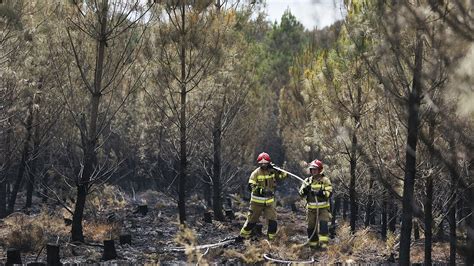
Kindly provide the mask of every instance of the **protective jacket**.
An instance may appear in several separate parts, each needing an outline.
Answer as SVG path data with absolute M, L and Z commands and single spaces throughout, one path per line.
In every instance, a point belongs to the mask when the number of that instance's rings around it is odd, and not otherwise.
M 252 230 L 259 220 L 259 218 L 262 214 L 268 221 L 268 227 L 267 234 L 269 239 L 273 239 L 275 237 L 277 230 L 277 222 L 276 220 L 277 216 L 274 197 L 277 180 L 286 178 L 287 174 L 286 173 L 282 173 L 272 168 L 264 169 L 260 167 L 252 172 L 249 179 L 249 187 L 251 191 L 251 200 L 246 222 L 245 223 L 240 232 L 240 237 L 248 238 L 251 234 Z
M 286 178 L 287 174 L 279 172 L 272 168 L 264 169 L 260 167 L 253 171 L 249 179 L 249 184 L 251 191 L 251 202 L 263 204 L 271 204 L 274 200 L 274 195 L 276 187 L 276 182 L 277 180 Z
M 307 231 L 310 247 L 326 247 L 329 240 L 329 230 L 328 223 L 331 217 L 329 200 L 332 194 L 332 186 L 330 180 L 322 174 L 319 174 L 305 179 L 305 183 L 300 187 L 299 193 L 301 196 L 306 198 L 307 204 L 307 222 L 308 224 Z
M 307 209 L 315 209 L 328 208 L 330 207 L 329 200 L 332 194 L 332 187 L 330 179 L 322 174 L 317 174 L 319 175 L 309 177 L 305 179 L 305 183 L 300 187 L 299 194 L 304 197 L 306 197 L 307 205 Z

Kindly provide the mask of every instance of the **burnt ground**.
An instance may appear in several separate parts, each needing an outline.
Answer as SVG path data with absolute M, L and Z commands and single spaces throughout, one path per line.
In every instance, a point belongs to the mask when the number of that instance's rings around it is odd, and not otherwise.
M 384 263 L 393 255 L 397 254 L 397 235 L 390 235 L 385 243 L 381 240 L 376 230 L 372 228 L 361 229 L 355 235 L 351 235 L 348 226 L 344 221 L 339 223 L 336 237 L 330 241 L 330 247 L 327 251 L 313 250 L 303 245 L 306 240 L 306 226 L 303 202 L 297 202 L 297 211 L 292 211 L 289 206 L 277 206 L 279 229 L 277 238 L 270 242 L 266 240 L 264 234 L 237 244 L 231 244 L 210 249 L 192 250 L 195 245 L 214 243 L 237 236 L 245 220 L 245 214 L 249 204 L 235 196 L 233 207 L 235 218 L 222 221 L 204 222 L 203 213 L 207 211 L 199 199 L 190 199 L 187 208 L 187 227 L 179 226 L 176 203 L 162 193 L 148 191 L 140 194 L 134 199 L 115 188 L 107 187 L 104 191 L 109 193 L 102 197 L 91 197 L 83 226 L 87 244 L 71 243 L 69 239 L 70 226 L 65 224 L 64 218 L 68 216 L 60 206 L 45 205 L 32 210 L 27 214 L 17 212 L 0 221 L 0 263 L 6 263 L 6 250 L 9 246 L 22 248 L 22 262 L 46 261 L 44 243 L 54 243 L 60 245 L 61 263 L 96 263 L 105 262 L 102 258 L 103 249 L 102 240 L 114 239 L 118 258 L 106 263 L 164 263 L 168 264 L 184 263 L 253 263 L 264 262 L 263 253 L 270 253 L 273 257 L 292 260 L 307 260 L 313 258 L 322 263 L 352 262 L 361 263 Z M 444 262 L 449 254 L 449 245 L 445 243 L 435 243 L 433 249 L 434 261 Z M 414 262 L 423 262 L 423 241 L 414 243 L 412 257 Z M 130 234 L 132 238 L 132 245 L 119 245 L 120 234 Z M 149 210 L 146 216 L 136 212 L 137 205 L 146 203 Z M 186 251 L 171 251 L 171 247 L 187 247 Z

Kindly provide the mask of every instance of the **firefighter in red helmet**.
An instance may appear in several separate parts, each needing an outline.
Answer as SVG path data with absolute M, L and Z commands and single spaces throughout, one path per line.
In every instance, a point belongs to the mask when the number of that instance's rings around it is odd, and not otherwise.
M 329 240 L 329 231 L 328 224 L 331 219 L 329 198 L 332 196 L 332 187 L 330 179 L 323 174 L 323 163 L 319 160 L 314 160 L 309 164 L 309 168 L 311 176 L 305 179 L 305 183 L 300 187 L 299 194 L 303 197 L 305 197 L 307 202 L 307 221 L 308 225 L 307 230 L 309 246 L 315 248 L 319 247 L 325 249 Z
M 251 192 L 251 196 L 250 207 L 246 222 L 242 228 L 238 240 L 249 237 L 253 228 L 259 220 L 259 217 L 263 214 L 268 221 L 268 227 L 267 234 L 269 241 L 275 237 L 277 230 L 277 220 L 276 222 L 277 215 L 275 207 L 275 201 L 274 197 L 276 185 L 276 181 L 280 179 L 286 178 L 287 174 L 276 170 L 272 167 L 272 163 L 269 154 L 263 152 L 258 155 L 257 160 L 259 167 L 253 171 L 249 179 L 249 188 Z

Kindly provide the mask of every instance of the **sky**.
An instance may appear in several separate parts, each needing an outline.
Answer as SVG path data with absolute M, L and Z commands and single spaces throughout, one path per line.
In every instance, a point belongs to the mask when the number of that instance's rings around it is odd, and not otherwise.
M 320 29 L 332 24 L 336 21 L 342 19 L 342 13 L 341 9 L 343 5 L 343 0 L 266 0 L 267 5 L 266 10 L 269 20 L 273 22 L 278 21 L 279 22 L 281 17 L 286 9 L 289 8 L 291 12 L 306 28 L 310 30 L 316 27 Z

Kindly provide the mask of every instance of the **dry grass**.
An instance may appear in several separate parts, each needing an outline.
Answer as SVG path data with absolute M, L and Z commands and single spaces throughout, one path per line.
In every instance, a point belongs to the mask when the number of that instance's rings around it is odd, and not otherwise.
M 180 225 L 180 229 L 176 235 L 174 241 L 178 244 L 185 247 L 185 254 L 187 257 L 187 263 L 189 264 L 193 263 L 194 264 L 209 264 L 204 258 L 204 254 L 199 250 L 195 249 L 197 245 L 197 240 L 196 233 L 191 229 L 185 226 Z
M 350 227 L 346 222 L 338 228 L 336 242 L 330 245 L 327 251 L 327 262 L 330 263 L 354 261 L 355 262 L 375 262 L 385 255 L 390 254 L 394 243 L 393 237 L 390 237 L 387 243 L 380 239 L 375 232 L 371 232 L 370 228 L 366 228 L 359 230 L 354 234 L 351 234 Z
M 35 216 L 29 216 L 22 213 L 13 213 L 4 219 L 4 230 L 6 231 L 5 238 L 0 241 L 5 246 L 13 248 L 17 248 L 23 251 L 34 251 L 38 250 L 48 241 L 56 239 L 59 237 L 65 237 L 69 232 L 68 228 L 66 228 L 61 218 L 50 214 L 44 210 L 41 213 Z
M 116 239 L 118 239 L 120 234 L 120 226 L 116 223 L 111 223 L 91 222 L 85 221 L 83 225 L 84 235 L 87 239 L 90 239 L 95 242 L 103 242 L 103 240 Z
M 118 187 L 111 185 L 103 185 L 97 189 L 88 196 L 88 203 L 87 208 L 92 212 L 98 212 L 107 211 L 124 208 L 127 204 L 126 198 L 124 193 Z

